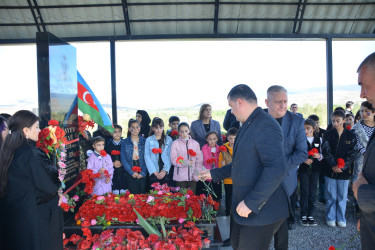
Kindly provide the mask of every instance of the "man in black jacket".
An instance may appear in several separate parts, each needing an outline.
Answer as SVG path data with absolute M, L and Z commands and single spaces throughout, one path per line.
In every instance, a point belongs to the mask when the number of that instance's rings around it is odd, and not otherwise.
M 228 95 L 228 101 L 234 115 L 243 124 L 235 140 L 232 162 L 224 167 L 211 170 L 204 170 L 199 175 L 205 179 L 212 179 L 216 182 L 231 176 L 233 181 L 233 192 L 231 212 L 234 223 L 231 234 L 231 241 L 233 249 L 268 249 L 273 235 L 288 215 L 288 194 L 281 183 L 287 171 L 285 162 L 283 136 L 280 125 L 271 116 L 263 111 L 257 104 L 257 98 L 249 86 L 242 84 L 232 88 Z
M 357 180 L 353 185 L 353 190 L 354 194 L 357 199 L 360 210 L 360 227 L 361 243 L 362 249 L 373 249 L 375 242 L 375 142 L 374 137 L 375 133 L 373 133 L 367 145 L 366 152 L 364 156 L 362 173 L 360 173 Z M 373 105 L 375 105 L 375 53 L 372 53 L 361 63 L 357 71 L 358 73 L 358 83 L 361 87 L 361 92 L 360 97 L 365 99 Z

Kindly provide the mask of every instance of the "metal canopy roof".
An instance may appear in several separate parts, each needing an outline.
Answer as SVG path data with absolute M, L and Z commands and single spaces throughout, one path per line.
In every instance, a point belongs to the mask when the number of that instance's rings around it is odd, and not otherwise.
M 167 38 L 261 37 L 364 37 L 375 38 L 375 1 L 357 0 L 331 0 L 327 1 L 319 0 L 239 0 L 235 1 L 227 0 L 97 0 L 90 1 L 83 0 L 1 0 L 0 9 L 0 43 L 34 42 L 36 31 L 47 31 L 68 41 Z

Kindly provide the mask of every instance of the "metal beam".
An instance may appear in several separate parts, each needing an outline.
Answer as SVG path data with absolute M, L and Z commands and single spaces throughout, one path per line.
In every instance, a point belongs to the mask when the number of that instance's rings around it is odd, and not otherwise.
M 275 39 L 298 40 L 321 40 L 329 38 L 334 39 L 345 39 L 349 40 L 358 39 L 375 39 L 375 34 L 306 34 L 274 34 L 270 33 L 262 34 L 215 34 L 217 35 L 212 34 L 182 34 L 148 35 L 117 36 L 99 36 L 77 37 L 65 37 L 61 39 L 67 42 L 77 42 L 100 41 L 109 41 L 112 39 L 117 41 L 136 40 L 145 40 L 182 39 L 264 39 L 271 40 Z M 0 44 L 16 44 L 35 43 L 37 40 L 29 38 L 31 39 L 0 39 Z
M 212 18 L 197 18 L 193 19 L 189 18 L 182 18 L 178 19 L 147 19 L 129 20 L 130 23 L 159 22 L 205 22 L 205 21 L 209 22 L 213 22 L 215 20 Z M 271 22 L 278 21 L 293 22 L 296 20 L 293 18 L 218 18 L 218 21 L 225 21 L 229 22 L 230 21 L 239 22 L 260 21 Z M 308 22 L 324 21 L 327 22 L 359 22 L 364 21 L 371 22 L 375 21 L 375 18 L 350 18 L 346 19 L 342 18 L 318 18 L 314 19 L 310 18 L 311 19 L 303 19 L 303 21 Z M 49 26 L 58 25 L 63 25 L 94 24 L 117 23 L 122 23 L 126 20 L 105 20 L 103 21 L 84 21 L 62 22 L 53 22 L 45 23 L 45 25 L 51 25 Z M 20 26 L 33 26 L 33 23 L 0 23 L 0 27 L 3 26 L 13 27 Z
M 40 11 L 39 7 L 36 0 L 33 0 L 35 8 L 36 8 L 38 15 L 38 16 L 40 20 L 40 22 L 44 32 L 45 32 L 47 31 L 44 23 L 43 18 Z
M 294 19 L 293 33 L 300 33 L 301 28 L 303 19 L 303 17 L 305 10 L 307 2 L 307 0 L 303 0 L 299 0 L 296 13 L 295 20 Z M 303 3 L 301 2 L 303 1 Z M 298 24 L 298 28 L 297 26 Z
M 124 17 L 125 26 L 126 30 L 126 35 L 131 36 L 131 31 L 130 24 L 129 20 L 130 22 L 128 11 L 128 5 L 127 0 L 122 0 L 122 6 Z
M 110 57 L 111 77 L 111 87 L 112 107 L 112 121 L 117 124 L 117 104 L 116 85 L 116 62 L 115 45 L 115 41 L 116 40 L 112 39 L 110 41 Z
M 329 123 L 330 118 L 333 111 L 333 71 L 332 62 L 333 64 L 332 55 L 332 38 L 327 38 L 326 41 L 326 61 L 327 81 L 327 122 Z
M 32 5 L 31 0 L 27 0 L 29 7 L 32 13 L 32 15 L 34 19 L 35 24 L 37 26 L 38 33 L 39 32 L 41 31 L 39 25 L 36 15 L 34 12 L 34 9 Z M 30 23 L 30 27 L 32 25 L 34 25 L 34 24 Z M 25 25 L 25 26 L 29 26 L 29 25 Z
M 113 4 L 81 4 L 59 5 L 48 5 L 38 6 L 42 9 L 65 8 L 79 8 L 102 7 L 118 7 L 122 5 L 121 3 L 115 3 Z M 214 4 L 212 1 L 210 2 L 156 2 L 128 3 L 128 6 L 142 6 L 163 5 L 210 5 Z M 355 2 L 314 2 L 308 3 L 305 5 L 328 6 L 344 6 L 367 5 L 375 5 L 375 2 L 364 2 L 359 1 Z M 279 5 L 283 6 L 292 5 L 298 5 L 298 3 L 292 2 L 244 2 L 239 1 L 235 2 L 221 2 L 220 5 Z M 7 5 L 3 6 L 0 6 L 0 9 L 28 9 L 28 6 L 22 6 Z
M 218 19 L 219 13 L 219 0 L 215 0 L 215 5 L 214 20 L 214 29 L 213 33 L 216 34 L 217 34 L 218 28 L 218 21 L 219 17 Z

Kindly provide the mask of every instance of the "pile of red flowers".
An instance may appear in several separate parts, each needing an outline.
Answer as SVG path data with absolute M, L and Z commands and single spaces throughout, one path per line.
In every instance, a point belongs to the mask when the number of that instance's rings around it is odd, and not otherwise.
M 315 148 L 314 148 L 309 151 L 308 152 L 308 156 L 313 156 L 316 154 L 314 153 L 319 153 L 319 151 Z
M 162 239 L 155 234 L 151 234 L 147 238 L 139 231 L 133 231 L 130 229 L 119 229 L 115 232 L 112 230 L 106 230 L 99 234 L 92 235 L 92 232 L 87 228 L 82 228 L 83 233 L 83 237 L 75 234 L 72 235 L 68 238 L 64 239 L 64 248 L 69 242 L 76 246 L 76 249 L 114 249 L 118 250 L 133 249 L 153 249 L 157 250 L 166 249 L 178 249 L 182 250 L 193 249 L 200 249 L 204 246 L 209 246 L 210 242 L 208 238 L 205 238 L 202 242 L 202 236 L 203 232 L 197 228 L 193 222 L 187 222 L 184 227 L 178 227 L 180 228 L 173 227 L 166 238 Z
M 182 189 L 181 192 L 165 192 L 166 188 L 160 185 L 157 190 L 153 191 L 149 194 L 139 194 L 133 195 L 128 192 L 124 194 L 120 195 L 109 194 L 104 196 L 99 196 L 95 195 L 90 199 L 84 202 L 75 216 L 75 220 L 82 222 L 101 221 L 97 224 L 108 225 L 115 223 L 131 223 L 136 222 L 137 216 L 133 209 L 134 208 L 138 211 L 143 218 L 148 219 L 163 217 L 173 221 L 182 219 L 187 220 L 202 219 L 202 210 L 201 205 L 204 203 L 217 210 L 218 204 L 210 197 L 206 198 L 203 194 L 199 196 L 193 194 L 191 190 Z

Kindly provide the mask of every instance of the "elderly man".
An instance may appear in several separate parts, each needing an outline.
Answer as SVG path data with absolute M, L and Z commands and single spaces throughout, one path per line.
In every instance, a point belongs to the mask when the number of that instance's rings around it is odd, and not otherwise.
M 267 89 L 267 98 L 265 101 L 268 108 L 268 112 L 280 125 L 283 131 L 285 158 L 288 172 L 283 181 L 291 201 L 291 213 L 287 221 L 283 223 L 275 235 L 275 249 L 288 249 L 288 228 L 292 229 L 295 222 L 295 208 L 297 200 L 297 195 L 296 191 L 297 187 L 297 172 L 298 166 L 308 158 L 307 149 L 306 136 L 304 126 L 304 119 L 296 115 L 291 112 L 287 111 L 288 100 L 287 91 L 284 87 L 277 85 L 273 85 Z M 315 219 L 308 217 L 309 224 L 316 225 Z
M 357 199 L 360 210 L 360 226 L 361 243 L 362 249 L 374 249 L 375 243 L 375 139 L 374 141 L 375 133 L 373 133 L 367 145 L 366 151 L 364 156 L 362 172 L 359 175 L 357 181 L 353 183 L 353 190 L 354 194 Z M 373 105 L 375 105 L 375 53 L 372 53 L 361 63 L 357 71 L 358 73 L 358 83 L 361 87 L 361 92 L 360 97 L 365 99 Z
M 231 231 L 231 241 L 233 249 L 263 249 L 268 250 L 272 237 L 288 215 L 288 195 L 281 183 L 287 172 L 286 171 L 283 136 L 281 128 L 277 122 L 257 105 L 257 98 L 249 86 L 241 84 L 232 88 L 228 95 L 228 102 L 237 120 L 243 124 L 236 138 L 233 150 L 232 163 L 220 168 L 202 171 L 199 175 L 205 179 L 211 179 L 216 182 L 229 177 L 233 179 L 233 193 L 231 211 L 234 222 Z

